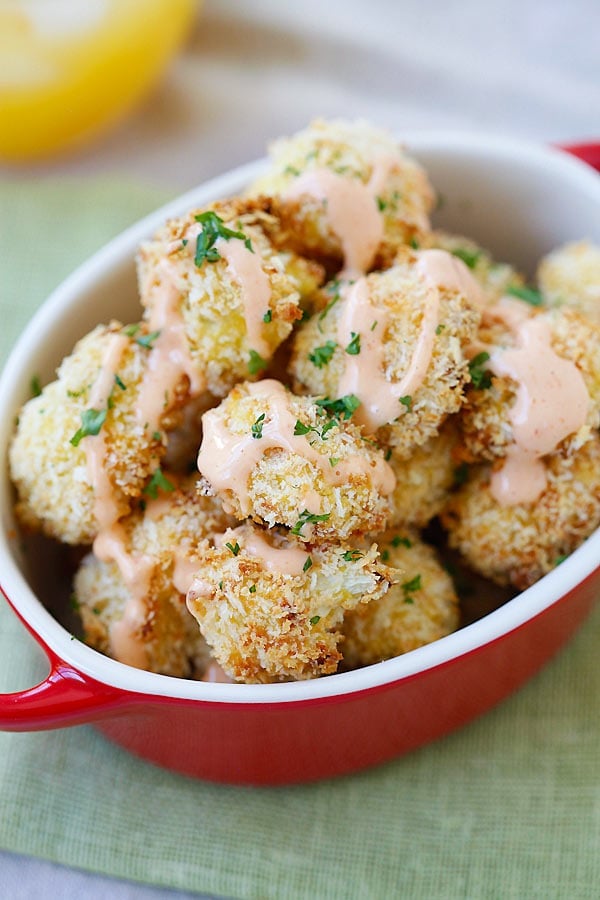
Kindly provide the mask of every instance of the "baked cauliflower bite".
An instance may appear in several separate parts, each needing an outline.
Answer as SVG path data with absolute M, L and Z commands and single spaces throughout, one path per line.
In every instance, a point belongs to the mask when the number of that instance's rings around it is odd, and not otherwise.
M 492 360 L 480 366 L 474 358 L 476 372 L 473 383 L 467 392 L 467 400 L 460 413 L 461 428 L 466 460 L 471 461 L 492 460 L 505 457 L 515 438 L 513 414 L 519 392 L 519 382 L 509 374 L 498 374 L 488 368 L 496 355 L 508 351 L 514 353 L 520 347 L 518 327 L 513 329 L 502 317 L 502 310 L 507 308 L 511 316 L 516 310 L 517 318 L 547 326 L 549 331 L 549 348 L 559 357 L 558 361 L 547 356 L 535 364 L 542 377 L 563 360 L 573 363 L 582 378 L 589 397 L 587 414 L 582 425 L 563 439 L 560 446 L 574 449 L 591 436 L 600 423 L 600 326 L 570 309 L 563 308 L 541 311 L 511 297 L 493 309 L 501 314 L 488 319 L 486 314 L 477 339 L 477 347 L 485 347 Z M 521 339 L 523 363 L 535 358 L 533 348 Z M 537 389 L 549 397 L 556 393 L 557 385 L 550 383 Z M 564 382 L 566 376 L 557 373 L 558 382 Z M 550 420 L 554 416 L 549 409 L 546 417 Z
M 208 663 L 210 654 L 185 603 L 186 593 L 199 562 L 198 549 L 200 542 L 222 532 L 231 522 L 216 499 L 200 496 L 196 489 L 196 477 L 179 480 L 170 473 L 161 480 L 162 489 L 152 490 L 153 497 L 95 540 L 94 552 L 84 558 L 74 578 L 74 600 L 82 620 L 85 641 L 94 648 L 122 662 L 162 674 L 185 677 L 199 677 Z
M 269 196 L 281 218 L 283 231 L 279 238 L 304 255 L 324 262 L 330 270 L 344 268 L 362 272 L 390 264 L 399 246 L 428 231 L 430 211 L 433 205 L 434 194 L 424 170 L 409 156 L 391 135 L 363 121 L 316 120 L 306 129 L 291 137 L 279 139 L 270 148 L 271 165 L 268 171 L 250 186 L 250 194 Z
M 491 488 L 489 467 L 474 467 L 466 483 L 452 497 L 440 517 L 448 533 L 450 545 L 459 551 L 473 570 L 501 585 L 511 585 L 520 590 L 525 589 L 551 570 L 600 525 L 600 438 L 596 435 L 574 453 L 556 452 L 546 458 L 546 488 L 534 503 L 502 505 L 494 498 Z
M 493 303 L 500 299 L 506 292 L 515 287 L 520 288 L 524 283 L 524 277 L 509 264 L 495 261 L 490 252 L 468 237 L 450 233 L 440 230 L 433 230 L 422 238 L 420 246 L 424 249 L 440 249 L 445 250 L 462 260 L 471 271 L 473 276 L 482 288 L 484 298 L 487 303 Z
M 437 433 L 444 419 L 459 408 L 463 400 L 463 388 L 470 378 L 465 350 L 476 335 L 481 313 L 464 293 L 472 290 L 479 296 L 479 289 L 463 262 L 440 250 L 425 252 L 439 255 L 433 261 L 451 269 L 451 278 L 444 271 L 440 277 L 450 285 L 437 284 L 426 272 L 431 258 L 406 249 L 398 258 L 397 264 L 385 271 L 371 274 L 353 284 L 343 286 L 338 299 L 299 327 L 294 340 L 290 369 L 298 390 L 335 397 L 349 393 L 355 394 L 362 403 L 353 419 L 363 425 L 367 434 L 375 434 L 400 457 L 405 457 Z M 456 285 L 459 278 L 466 286 L 460 291 Z
M 187 604 L 220 667 L 234 680 L 251 683 L 303 680 L 335 672 L 341 659 L 338 645 L 341 639 L 340 630 L 345 611 L 376 601 L 385 594 L 397 573 L 377 561 L 377 550 L 375 545 L 363 553 L 344 544 L 304 544 L 293 536 L 247 523 L 225 533 L 215 549 L 205 545 L 197 574 L 188 593 Z
M 359 605 L 345 613 L 342 629 L 344 637 L 341 647 L 345 666 L 352 668 L 371 664 L 395 657 L 439 639 L 455 630 L 459 623 L 459 603 L 452 580 L 440 563 L 433 548 L 425 544 L 413 531 L 401 532 L 390 531 L 378 539 L 382 560 L 402 573 L 397 582 L 381 597 L 365 605 Z
M 64 359 L 57 373 L 58 378 L 22 407 L 9 453 L 11 476 L 18 492 L 17 515 L 23 525 L 70 544 L 90 544 L 98 531 L 98 502 L 109 493 L 109 513 L 115 519 L 129 511 L 132 499 L 139 496 L 148 478 L 157 468 L 164 453 L 163 434 L 141 419 L 138 411 L 150 351 L 143 339 L 148 336 L 138 329 L 134 338 L 117 323 L 99 326 L 78 342 L 70 356 Z M 173 423 L 174 411 L 183 399 L 173 392 L 158 422 L 160 429 Z
M 260 523 L 287 526 L 303 540 L 345 540 L 352 535 L 381 531 L 385 528 L 390 510 L 390 496 L 394 486 L 394 476 L 381 451 L 373 442 L 364 439 L 360 430 L 349 419 L 355 408 L 355 397 L 333 402 L 320 398 L 295 396 L 274 379 L 237 385 L 219 406 L 203 416 L 203 439 L 198 456 L 198 467 L 211 491 L 220 496 L 227 511 L 239 519 L 250 517 Z
M 267 228 L 277 232 L 278 224 L 260 202 L 233 199 L 216 203 L 205 209 L 192 211 L 185 216 L 168 221 L 152 240 L 143 244 L 138 255 L 138 276 L 141 298 L 150 330 L 167 330 L 177 338 L 182 367 L 190 378 L 193 394 L 207 390 L 216 397 L 223 397 L 236 382 L 256 376 L 265 369 L 274 352 L 290 333 L 294 322 L 302 316 L 300 298 L 313 292 L 323 279 L 321 266 L 298 257 L 295 253 L 276 249 L 267 233 Z
M 596 322 L 600 324 L 600 246 L 584 240 L 567 244 L 556 249 L 541 260 L 537 272 L 537 279 L 540 290 L 546 305 L 572 308 Z

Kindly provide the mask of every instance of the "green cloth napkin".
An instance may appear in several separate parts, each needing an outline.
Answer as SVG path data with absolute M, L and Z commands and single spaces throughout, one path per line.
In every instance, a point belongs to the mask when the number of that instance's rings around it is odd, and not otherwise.
M 464 898 L 562 898 L 587 900 L 600 895 L 600 669 L 597 664 L 600 624 L 599 608 L 566 650 L 512 699 L 456 734 L 405 757 L 368 772 L 308 786 L 265 789 L 234 788 L 190 780 L 135 759 L 88 727 L 33 734 L 0 734 L 0 847 L 99 872 L 162 885 L 239 898 L 334 898 L 407 898 L 421 900 Z M 110 236 L 164 199 L 162 192 L 123 183 L 30 181 L 0 185 L 0 347 L 4 354 L 31 313 L 63 275 Z M 29 687 L 46 673 L 43 659 L 18 621 L 0 601 L 0 690 Z

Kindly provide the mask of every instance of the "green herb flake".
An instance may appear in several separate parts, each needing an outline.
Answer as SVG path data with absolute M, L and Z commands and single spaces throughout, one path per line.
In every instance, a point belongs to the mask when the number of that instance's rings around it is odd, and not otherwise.
M 390 556 L 389 552 L 386 548 L 386 550 L 382 551 L 380 555 L 381 561 L 386 562 L 389 560 L 389 556 Z
M 351 355 L 356 355 L 360 354 L 360 334 L 355 332 L 351 332 L 351 339 L 349 343 L 345 348 L 345 352 Z
M 375 320 L 370 327 L 371 332 L 373 332 L 376 328 L 378 324 L 378 322 L 379 321 Z
M 329 457 L 329 462 L 331 467 L 333 468 L 339 463 L 340 459 L 339 457 Z
M 80 611 L 81 605 L 75 593 L 72 593 L 69 598 L 70 606 L 73 611 Z
M 116 372 L 114 376 L 115 383 L 120 389 L 124 391 L 126 390 L 126 386 L 120 377 Z
M 440 335 L 445 328 L 446 326 L 443 324 L 438 324 L 435 330 L 436 335 Z
M 337 343 L 329 339 L 325 344 L 319 347 L 315 348 L 313 352 L 308 354 L 308 358 L 319 370 L 329 363 L 337 347 Z
M 314 524 L 327 521 L 330 517 L 330 513 L 320 514 L 312 514 L 309 510 L 304 510 L 296 523 L 291 530 L 291 534 L 300 535 L 303 528 L 306 524 Z
M 408 581 L 403 583 L 401 587 L 405 595 L 407 594 L 411 594 L 414 592 L 422 589 L 421 579 L 421 575 L 419 574 Z
M 249 251 L 254 252 L 249 238 L 241 231 L 236 231 L 228 228 L 222 220 L 214 211 L 210 210 L 195 216 L 195 220 L 202 225 L 202 231 L 197 235 L 194 260 L 196 267 L 201 268 L 205 261 L 210 262 L 215 262 L 221 258 L 216 245 L 217 240 L 221 238 L 226 240 L 235 239 L 242 240 Z
M 384 212 L 388 204 L 387 203 L 382 197 L 378 196 L 376 197 L 377 207 L 379 211 L 380 212 Z
M 223 591 L 223 580 L 220 580 L 218 584 L 219 590 Z
M 568 558 L 568 554 L 564 554 L 566 555 L 562 555 L 558 556 L 554 563 L 555 568 L 556 567 L 560 565 Z
M 342 559 L 345 561 L 355 561 L 364 557 L 364 553 L 357 549 L 345 551 L 342 555 Z
M 392 456 L 392 449 L 390 448 L 388 448 L 385 454 L 384 458 L 387 463 L 391 458 Z
M 313 427 L 309 425 L 306 425 L 299 420 L 297 420 L 295 424 L 293 435 L 296 436 L 302 436 L 307 434 L 313 430 Z
M 325 414 L 336 419 L 349 420 L 360 405 L 360 401 L 354 394 L 349 394 L 334 400 L 328 397 L 322 398 L 315 401 L 318 408 Z
M 166 492 L 171 492 L 175 489 L 175 485 L 165 476 L 160 467 L 158 467 L 153 473 L 151 479 L 142 492 L 152 499 L 157 499 L 159 490 Z
M 136 343 L 140 346 L 147 349 L 151 349 L 154 343 L 160 334 L 160 329 L 155 331 L 135 338 Z
M 539 291 L 529 287 L 516 285 L 511 285 L 506 289 L 505 294 L 516 297 L 535 307 L 543 306 L 544 302 L 543 298 Z
M 225 545 L 230 551 L 233 555 L 233 556 L 237 556 L 239 553 L 241 548 L 240 547 L 239 543 L 236 541 L 235 543 L 227 542 Z
M 399 398 L 401 404 L 405 407 L 407 411 L 410 411 L 412 407 L 412 395 L 406 395 Z
M 458 258 L 467 265 L 470 269 L 474 269 L 481 257 L 482 252 L 481 249 L 472 249 L 465 247 L 458 247 L 451 251 L 452 255 Z
M 248 370 L 250 375 L 255 375 L 267 368 L 268 362 L 261 357 L 255 350 L 251 349 L 249 353 Z
M 263 435 L 262 434 L 263 425 L 265 420 L 265 413 L 259 415 L 251 427 L 252 438 L 257 439 L 261 439 Z
M 303 566 L 303 572 L 306 572 L 305 573 L 313 566 L 313 562 L 311 556 L 307 556 L 306 560 Z
M 70 443 L 76 448 L 84 437 L 98 435 L 105 421 L 108 411 L 106 408 L 101 410 L 91 409 L 87 409 L 81 413 L 81 426 L 70 439 Z
M 318 614 L 314 616 L 309 619 L 311 625 L 315 625 L 319 622 L 321 618 Z
M 270 308 L 263 316 L 263 322 L 267 324 L 272 322 L 272 311 Z
M 249 593 L 253 593 L 252 594 L 256 592 L 256 585 L 254 584 L 249 587 Z
M 491 387 L 491 372 L 485 368 L 485 364 L 490 358 L 489 352 L 483 351 L 471 359 L 468 365 L 472 384 L 475 389 L 483 390 Z
M 420 244 L 418 240 L 414 237 L 413 236 L 410 240 L 410 246 L 413 250 L 417 250 L 420 249 Z
M 152 437 L 154 441 L 162 441 L 162 435 L 160 431 L 154 431 Z
M 140 329 L 140 323 L 134 323 L 136 324 L 131 324 L 122 328 L 121 333 L 128 337 L 134 337 Z
M 397 535 L 391 540 L 390 544 L 396 548 L 402 545 L 408 548 L 412 548 L 412 542 L 408 538 Z
M 455 467 L 453 473 L 454 485 L 459 486 L 463 485 L 467 481 L 469 470 L 469 468 L 466 462 L 462 462 L 459 466 Z
M 40 379 L 39 375 L 33 375 L 30 381 L 30 389 L 32 397 L 36 397 L 41 395 L 42 391 Z

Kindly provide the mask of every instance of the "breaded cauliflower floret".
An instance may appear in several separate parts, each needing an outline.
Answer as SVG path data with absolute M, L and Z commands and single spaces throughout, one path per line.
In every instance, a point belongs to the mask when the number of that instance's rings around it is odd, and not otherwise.
M 600 246 L 584 240 L 567 244 L 558 248 L 541 260 L 537 273 L 537 280 L 544 299 L 548 305 L 572 308 L 596 322 L 600 324 Z
M 250 194 L 274 197 L 273 206 L 280 214 L 284 233 L 280 240 L 287 242 L 302 254 L 324 262 L 330 270 L 339 269 L 342 263 L 348 268 L 359 268 L 363 271 L 391 264 L 398 246 L 427 232 L 434 195 L 425 172 L 403 149 L 391 135 L 363 121 L 316 120 L 306 129 L 289 138 L 281 138 L 271 146 L 271 168 L 250 187 Z M 338 216 L 336 209 L 338 198 L 345 210 Z
M 539 317 L 550 325 L 550 345 L 558 356 L 575 364 L 582 377 L 589 396 L 589 403 L 586 421 L 578 430 L 564 438 L 559 447 L 575 449 L 589 438 L 600 422 L 600 324 L 596 324 L 574 311 L 565 308 L 542 311 L 520 304 L 532 320 Z M 518 384 L 507 375 L 492 375 L 478 386 L 468 389 L 466 402 L 460 414 L 464 448 L 469 461 L 502 459 L 515 438 L 511 415 L 517 396 Z M 493 354 L 495 350 L 513 349 L 517 344 L 516 334 L 500 320 L 495 319 L 483 324 L 477 339 Z M 519 302 L 511 299 L 511 305 Z
M 398 533 L 391 531 L 377 539 L 382 558 L 393 568 L 401 570 L 402 575 L 384 596 L 366 605 L 360 605 L 345 613 L 343 627 L 344 639 L 341 647 L 345 665 L 355 667 L 376 663 L 402 654 L 439 639 L 455 630 L 460 622 L 458 600 L 452 580 L 438 560 L 434 549 L 422 542 L 414 532 Z
M 437 248 L 445 250 L 460 258 L 469 268 L 482 288 L 487 303 L 495 303 L 511 287 L 524 285 L 524 277 L 509 264 L 496 262 L 488 251 L 471 239 L 464 236 L 450 233 L 439 230 L 434 230 L 423 237 L 420 245 L 424 248 Z
M 416 528 L 424 528 L 442 509 L 457 478 L 457 472 L 460 462 L 456 455 L 460 440 L 455 417 L 451 417 L 444 424 L 439 433 L 414 450 L 408 458 L 404 459 L 391 452 L 388 461 L 396 477 L 396 484 L 391 498 L 392 512 L 390 526 L 412 526 Z
M 442 523 L 448 532 L 450 545 L 459 550 L 473 570 L 501 585 L 512 585 L 523 590 L 544 575 L 573 550 L 600 525 L 600 438 L 595 437 L 571 455 L 556 452 L 546 457 L 547 486 L 535 503 L 502 506 L 493 498 L 490 488 L 490 473 L 487 467 L 474 469 L 465 485 L 452 496 L 442 515 Z
M 225 533 L 217 549 L 205 547 L 198 573 L 189 591 L 187 603 L 215 657 L 226 673 L 236 680 L 249 683 L 303 680 L 335 672 L 341 657 L 338 646 L 344 612 L 359 605 L 374 602 L 385 594 L 395 573 L 377 561 L 376 546 L 363 553 L 344 545 L 306 545 L 291 536 L 246 524 Z
M 389 497 L 394 487 L 394 476 L 380 449 L 362 437 L 360 430 L 348 420 L 353 410 L 353 405 L 331 404 L 320 398 L 294 396 L 277 381 L 268 379 L 257 383 L 238 385 L 220 405 L 203 416 L 203 440 L 198 458 L 198 468 L 213 492 L 222 498 L 226 510 L 240 519 L 251 516 L 256 522 L 289 526 L 302 540 L 344 540 L 353 535 L 385 529 L 389 512 Z
M 184 677 L 200 675 L 208 662 L 209 653 L 185 604 L 185 596 L 199 562 L 198 545 L 231 524 L 217 499 L 200 496 L 196 489 L 196 478 L 187 478 L 178 485 L 176 477 L 170 474 L 162 484 L 171 490 L 149 500 L 144 509 L 139 507 L 110 531 L 108 535 L 102 535 L 94 545 L 98 555 L 90 554 L 83 561 L 75 577 L 74 589 L 77 606 L 82 619 L 85 640 L 91 646 L 120 661 L 158 673 Z
M 383 272 L 370 274 L 364 280 L 342 290 L 340 298 L 300 327 L 295 337 L 290 368 L 298 388 L 313 393 L 338 397 L 347 391 L 347 383 L 362 402 L 354 419 L 364 425 L 367 433 L 378 431 L 378 437 L 404 458 L 435 434 L 446 417 L 460 408 L 469 373 L 465 350 L 476 335 L 480 314 L 461 292 L 453 287 L 433 286 L 418 267 L 418 255 L 407 250 L 395 266 Z M 361 314 L 365 327 L 358 324 L 347 335 L 344 320 L 361 284 L 368 296 L 369 315 Z M 425 364 L 414 386 L 399 390 L 404 380 L 410 378 L 417 357 Z M 426 321 L 433 291 L 437 291 L 439 304 L 432 323 Z M 422 335 L 428 332 L 431 339 L 430 354 L 422 349 Z M 352 381 L 346 380 L 350 365 L 356 367 L 359 375 Z M 383 406 L 389 396 L 392 402 Z M 358 300 L 353 306 L 360 309 Z
M 78 342 L 71 355 L 63 361 L 58 371 L 58 379 L 45 387 L 40 395 L 30 400 L 20 411 L 18 425 L 9 452 L 11 475 L 18 492 L 17 515 L 23 525 L 70 544 L 90 544 L 98 530 L 95 508 L 96 495 L 88 467 L 88 451 L 104 442 L 103 465 L 118 515 L 129 512 L 132 499 L 140 495 L 147 479 L 158 466 L 164 450 L 161 434 L 147 429 L 136 412 L 149 351 L 134 339 L 122 334 L 118 322 L 107 326 L 99 326 Z M 106 418 L 99 424 L 99 419 L 85 427 L 85 417 L 92 413 L 92 393 L 114 340 L 125 343 L 118 359 L 115 376 L 110 378 L 112 392 L 97 412 Z M 164 426 L 172 412 L 171 406 L 165 409 Z M 176 406 L 180 401 L 174 395 L 170 401 Z
M 260 202 L 231 199 L 168 221 L 152 240 L 143 244 L 138 255 L 138 275 L 141 299 L 152 328 L 160 328 L 161 305 L 172 291 L 171 327 L 182 327 L 183 348 L 196 380 L 196 391 L 207 390 L 216 397 L 223 397 L 236 382 L 259 374 L 278 347 L 290 333 L 294 322 L 301 317 L 300 300 L 318 287 L 322 279 L 321 267 L 289 251 L 277 250 L 268 235 L 268 230 L 277 231 L 278 223 Z

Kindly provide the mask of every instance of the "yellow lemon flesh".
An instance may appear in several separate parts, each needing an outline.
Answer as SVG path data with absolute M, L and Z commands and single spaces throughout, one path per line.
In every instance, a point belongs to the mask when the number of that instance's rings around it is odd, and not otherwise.
M 186 34 L 197 7 L 195 0 L 50 0 L 1 0 L 0 5 L 0 159 L 18 161 L 53 155 L 89 139 L 121 119 L 157 79 Z

